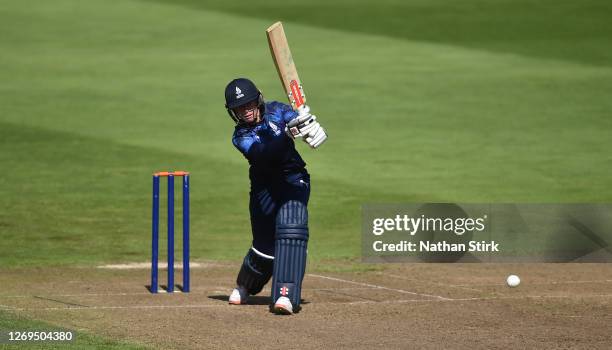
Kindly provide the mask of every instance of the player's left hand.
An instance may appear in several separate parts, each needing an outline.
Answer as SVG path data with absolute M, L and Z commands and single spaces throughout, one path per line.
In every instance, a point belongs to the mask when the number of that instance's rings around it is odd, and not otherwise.
M 327 139 L 327 135 L 325 131 L 317 120 L 316 116 L 310 113 L 310 108 L 305 104 L 299 111 L 298 117 L 296 117 L 287 124 L 285 131 L 288 136 L 294 139 L 300 137 L 312 148 L 317 148 Z
M 312 115 L 309 111 L 310 109 L 306 106 L 305 110 L 302 110 L 301 113 L 288 123 L 287 124 L 285 131 L 288 136 L 294 139 L 300 137 L 304 137 L 308 135 L 310 131 L 314 128 L 315 124 L 319 124 L 316 121 L 316 116 Z

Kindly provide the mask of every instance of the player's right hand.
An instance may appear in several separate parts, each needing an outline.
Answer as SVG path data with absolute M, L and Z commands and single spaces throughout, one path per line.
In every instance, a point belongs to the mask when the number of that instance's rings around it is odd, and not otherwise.
M 316 149 L 327 140 L 327 135 L 325 131 L 318 122 L 315 122 L 312 128 L 309 132 L 303 139 L 311 148 Z

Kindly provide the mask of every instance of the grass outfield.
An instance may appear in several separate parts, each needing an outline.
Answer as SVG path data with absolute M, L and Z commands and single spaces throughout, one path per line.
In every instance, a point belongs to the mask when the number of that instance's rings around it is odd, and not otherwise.
M 249 246 L 247 163 L 231 144 L 232 123 L 224 111 L 222 89 L 236 75 L 254 78 L 268 99 L 284 100 L 263 32 L 274 21 L 282 18 L 313 110 L 330 134 L 329 142 L 317 152 L 299 146 L 313 176 L 310 256 L 315 260 L 359 256 L 360 204 L 370 202 L 448 201 L 471 202 L 610 202 L 612 103 L 612 46 L 612 5 L 605 1 L 573 2 L 532 1 L 404 2 L 337 2 L 332 6 L 320 1 L 303 6 L 301 12 L 276 0 L 259 9 L 248 2 L 232 2 L 228 5 L 190 1 L 47 1 L 2 2 L 0 13 L 0 158 L 4 173 L 0 179 L 0 262 L 1 266 L 86 265 L 147 260 L 149 256 L 151 171 L 165 169 L 184 169 L 192 171 L 192 256 L 196 259 L 239 259 Z

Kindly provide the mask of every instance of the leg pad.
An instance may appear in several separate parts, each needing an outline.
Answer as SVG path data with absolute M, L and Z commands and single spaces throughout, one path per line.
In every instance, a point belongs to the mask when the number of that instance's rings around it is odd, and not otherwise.
M 251 248 L 245 257 L 237 278 L 237 285 L 246 288 L 250 295 L 254 295 L 260 292 L 268 281 L 270 280 L 273 270 L 274 260 L 269 257 L 264 257 Z
M 302 282 L 305 272 L 307 256 L 308 230 L 308 216 L 306 207 L 302 202 L 296 201 L 289 201 L 282 206 L 277 217 L 275 247 L 274 281 L 272 289 L 272 301 L 274 302 L 281 296 L 285 296 L 290 299 L 295 310 L 299 310 L 301 298 L 301 288 Z

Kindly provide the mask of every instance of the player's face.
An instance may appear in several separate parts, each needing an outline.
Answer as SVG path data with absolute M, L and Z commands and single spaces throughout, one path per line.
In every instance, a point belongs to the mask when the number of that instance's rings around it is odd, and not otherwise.
M 248 124 L 253 124 L 259 122 L 260 118 L 260 111 L 258 107 L 258 101 L 253 101 L 241 106 L 235 108 L 234 111 L 238 117 L 240 119 L 244 122 Z

